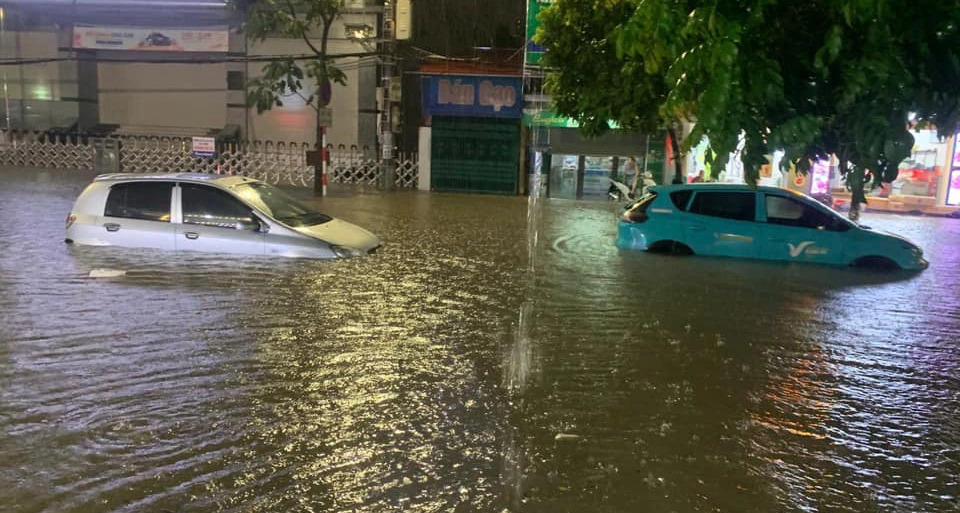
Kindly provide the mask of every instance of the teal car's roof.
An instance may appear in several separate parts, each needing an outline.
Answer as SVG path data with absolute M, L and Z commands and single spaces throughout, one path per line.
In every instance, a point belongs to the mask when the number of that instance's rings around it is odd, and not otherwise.
M 692 190 L 696 191 L 705 190 L 713 191 L 717 190 L 754 192 L 758 191 L 784 193 L 803 196 L 803 194 L 789 189 L 772 186 L 765 186 L 761 185 L 754 187 L 747 184 L 716 182 L 704 182 L 700 183 L 686 184 L 653 185 L 648 187 L 647 190 L 654 191 L 662 191 L 666 193 L 683 190 Z

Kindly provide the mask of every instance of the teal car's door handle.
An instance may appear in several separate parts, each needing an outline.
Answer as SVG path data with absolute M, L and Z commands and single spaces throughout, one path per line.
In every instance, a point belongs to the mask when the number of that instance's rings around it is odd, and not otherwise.
M 699 223 L 689 224 L 688 229 L 691 231 L 702 231 L 705 229 L 705 225 Z

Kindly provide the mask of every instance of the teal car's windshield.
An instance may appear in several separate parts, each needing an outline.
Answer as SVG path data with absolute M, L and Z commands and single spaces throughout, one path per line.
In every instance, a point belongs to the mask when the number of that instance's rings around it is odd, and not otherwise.
M 308 226 L 322 224 L 332 220 L 329 216 L 315 211 L 272 185 L 258 182 L 239 184 L 233 189 L 236 194 L 255 207 L 277 220 L 291 227 Z

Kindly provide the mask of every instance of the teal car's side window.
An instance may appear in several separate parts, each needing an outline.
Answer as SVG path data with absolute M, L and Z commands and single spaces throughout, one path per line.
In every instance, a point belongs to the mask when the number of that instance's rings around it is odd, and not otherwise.
M 670 193 L 670 198 L 675 207 L 682 211 L 686 211 L 689 204 L 689 201 L 694 191 L 688 190 L 681 190 Z
M 847 231 L 851 226 L 834 215 L 802 202 L 794 198 L 767 194 L 765 203 L 767 223 L 813 229 L 836 231 Z
M 756 214 L 756 194 L 752 192 L 699 191 L 694 196 L 689 208 L 690 213 L 743 221 L 754 221 Z

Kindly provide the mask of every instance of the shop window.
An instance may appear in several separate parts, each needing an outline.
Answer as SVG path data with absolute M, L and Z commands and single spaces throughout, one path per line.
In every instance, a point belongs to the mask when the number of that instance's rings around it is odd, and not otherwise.
M 943 172 L 941 165 L 941 161 L 947 153 L 946 143 L 940 140 L 935 130 L 917 130 L 911 132 L 914 138 L 915 144 L 910 156 L 900 163 L 897 178 L 891 183 L 883 185 L 871 193 L 872 196 L 882 197 L 897 196 L 918 196 L 932 198 L 936 196 Z

